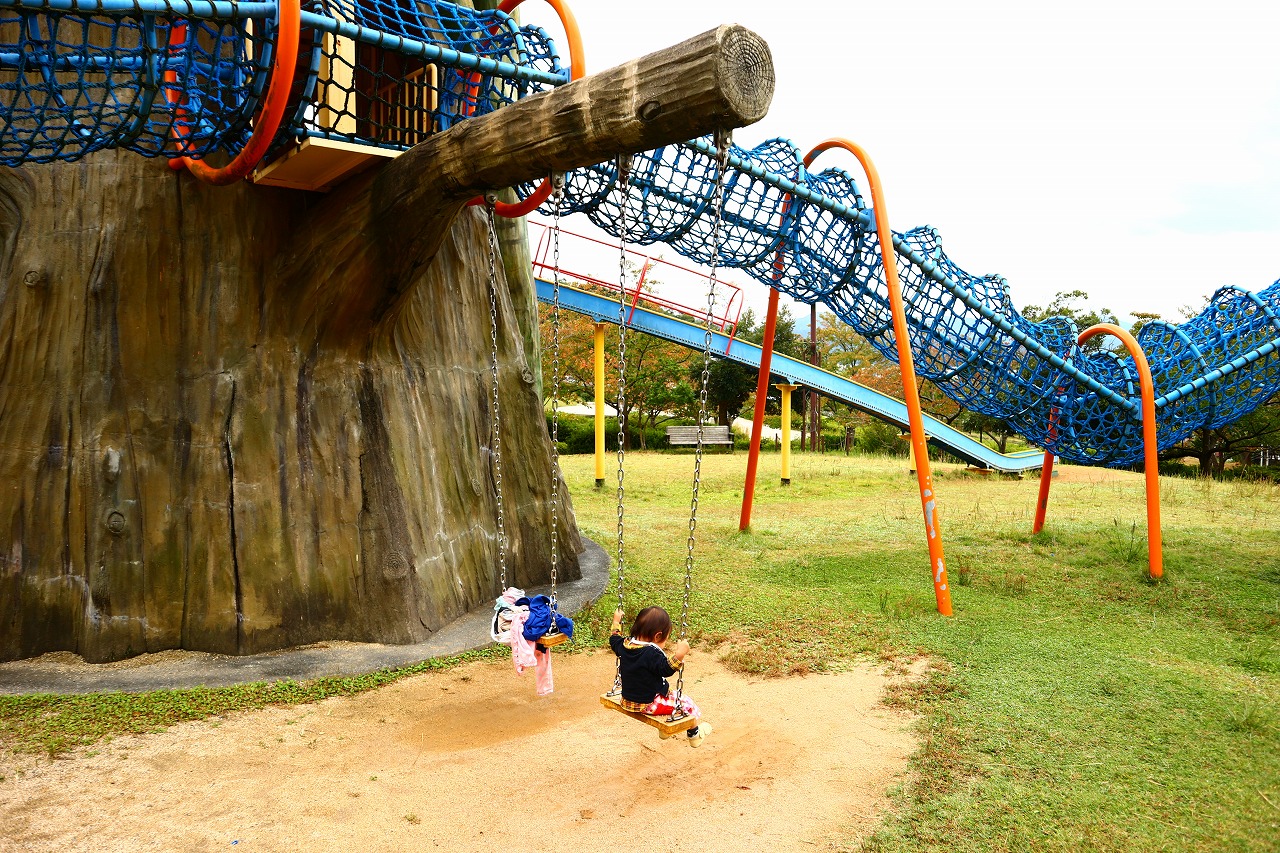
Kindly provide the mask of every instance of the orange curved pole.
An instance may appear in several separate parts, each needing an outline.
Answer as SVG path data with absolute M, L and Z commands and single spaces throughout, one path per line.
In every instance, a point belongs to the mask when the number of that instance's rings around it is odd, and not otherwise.
M 952 606 L 937 508 L 936 494 L 931 474 L 923 418 L 905 314 L 905 310 L 882 185 L 872 161 L 863 149 L 847 139 L 832 138 L 817 144 L 805 158 L 805 165 L 809 166 L 818 154 L 833 148 L 840 148 L 853 154 L 859 161 L 868 179 L 882 256 L 885 281 L 889 296 L 895 338 L 901 370 L 904 398 L 908 411 L 912 447 L 917 461 L 916 470 L 923 512 L 938 613 L 947 616 L 952 615 Z
M 564 0 L 545 0 L 557 13 L 565 30 L 570 60 L 570 80 L 575 81 L 585 76 L 585 60 L 581 34 L 575 17 Z M 552 192 L 550 179 L 544 179 L 537 189 L 526 198 L 516 203 L 494 202 L 494 214 L 508 218 L 516 218 L 528 215 L 549 198 Z M 509 14 L 525 0 L 502 0 L 496 10 Z M 467 202 L 469 206 L 483 205 L 486 201 L 482 195 Z M 479 74 L 472 74 L 469 79 L 478 92 Z
M 1033 526 L 1033 533 L 1041 532 L 1046 518 L 1055 454 L 1051 451 L 1046 451 L 1044 456 L 1037 500 L 1035 520 Z
M 1152 578 L 1163 577 L 1161 523 L 1159 499 L 1158 452 L 1154 384 L 1148 361 L 1140 345 L 1129 332 L 1113 324 L 1104 323 L 1095 325 L 1080 333 L 1077 343 L 1081 344 L 1098 335 L 1109 334 L 1120 339 L 1134 360 L 1139 376 L 1144 453 L 1144 468 L 1148 533 L 1149 573 Z M 1043 524 L 1045 511 L 1047 507 L 1052 454 L 1046 452 L 1046 465 L 1042 472 L 1039 504 L 1034 532 L 1039 532 Z
M 295 74 L 300 38 L 300 0 L 279 0 L 276 43 L 267 93 L 248 142 L 230 163 L 220 168 L 212 168 L 203 161 L 183 156 L 170 161 L 170 168 L 177 170 L 185 167 L 201 180 L 212 185 L 225 186 L 245 178 L 264 157 L 279 128 L 287 107 Z M 176 25 L 171 30 L 170 45 L 180 44 L 186 38 L 186 25 Z M 185 138 L 175 124 L 173 134 L 181 147 L 186 147 Z M 167 89 L 167 97 L 172 104 L 181 96 L 176 92 Z M 166 71 L 166 82 L 176 82 L 176 72 Z

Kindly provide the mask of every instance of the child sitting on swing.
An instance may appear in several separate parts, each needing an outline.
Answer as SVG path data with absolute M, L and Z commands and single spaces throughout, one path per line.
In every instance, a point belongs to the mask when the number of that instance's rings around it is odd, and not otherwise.
M 639 611 L 631 628 L 630 637 L 624 639 L 621 633 L 623 611 L 619 609 L 614 612 L 610 641 L 611 648 L 618 657 L 622 689 L 620 705 L 624 710 L 651 715 L 670 714 L 676 707 L 676 700 L 665 677 L 677 674 L 691 648 L 686 640 L 680 639 L 669 654 L 662 648 L 671 633 L 672 624 L 669 614 L 662 607 L 650 606 Z M 691 747 L 699 747 L 712 730 L 710 724 L 701 722 L 699 709 L 687 695 L 682 695 L 678 701 L 685 714 L 695 719 L 696 725 L 686 732 Z

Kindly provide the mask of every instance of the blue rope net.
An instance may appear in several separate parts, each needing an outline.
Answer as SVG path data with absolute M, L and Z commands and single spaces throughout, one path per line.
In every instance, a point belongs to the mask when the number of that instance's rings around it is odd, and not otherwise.
M 75 160 L 103 148 L 124 148 L 148 156 L 234 156 L 246 143 L 271 74 L 276 31 L 275 2 L 224 2 L 220 0 L 0 0 L 0 165 Z M 290 104 L 273 149 L 308 136 L 403 150 L 437 131 L 570 79 L 549 36 L 540 27 L 518 27 L 510 16 L 496 11 L 476 11 L 437 0 L 314 0 L 303 5 L 300 53 Z M 186 141 L 181 151 L 173 141 L 178 135 Z
M 1138 372 L 1128 352 L 1083 349 L 1076 343 L 1080 329 L 1063 317 L 1032 323 L 1013 307 L 1004 278 L 968 274 L 947 257 L 934 230 L 925 226 L 893 237 L 916 371 L 965 408 L 1002 419 L 1020 434 L 1071 461 L 1120 467 L 1140 462 L 1143 454 Z M 809 174 L 794 143 L 776 138 L 750 150 L 732 147 L 718 265 L 738 268 L 804 302 L 825 304 L 891 360 L 897 357 L 881 253 L 872 213 L 852 177 L 840 168 Z M 1262 404 L 1280 388 L 1280 284 L 1256 294 L 1230 287 L 1217 291 L 1203 313 L 1183 324 L 1151 322 L 1138 334 L 1156 385 L 1158 439 L 1162 449 L 1179 443 L 1197 428 L 1228 424 Z M 569 174 L 560 213 L 585 213 L 603 230 L 637 244 L 665 242 L 690 259 L 707 264 L 715 174 L 714 147 L 706 138 L 637 155 L 632 168 L 632 205 L 625 235 L 619 232 L 615 164 L 602 164 Z
M 0 0 L 0 165 L 75 160 L 101 148 L 124 148 L 149 156 L 234 156 L 246 142 L 271 74 L 276 15 L 275 3 L 220 0 Z M 303 10 L 300 52 L 287 117 L 274 148 L 309 136 L 405 150 L 427 135 L 570 79 L 551 41 L 539 27 L 519 27 L 503 13 L 475 11 L 438 0 L 310 0 Z M 1136 370 L 1128 355 L 1080 350 L 1074 325 L 1058 318 L 1032 324 L 1012 307 L 1003 278 L 970 275 L 947 258 L 933 229 L 923 228 L 894 236 L 916 369 L 961 405 L 1002 419 L 1029 439 L 1073 461 L 1124 466 L 1142 458 Z M 851 175 L 837 168 L 810 174 L 792 142 L 773 139 L 749 151 L 734 146 L 725 186 L 724 231 L 718 264 L 738 268 L 804 302 L 825 304 L 891 359 L 896 357 L 881 251 L 872 216 Z M 1176 444 L 1196 428 L 1226 425 L 1267 400 L 1280 385 L 1280 287 L 1279 283 L 1258 294 L 1230 288 L 1217 291 L 1204 313 L 1181 325 L 1152 322 L 1139 335 L 1156 378 L 1161 446 Z M 639 155 L 632 172 L 642 209 L 627 218 L 629 242 L 665 242 L 689 258 L 708 264 L 715 169 L 711 142 L 700 140 Z M 604 163 L 571 174 L 561 212 L 586 212 L 603 229 L 617 235 L 616 166 Z
M 306 66 L 300 70 L 290 128 L 278 141 L 312 136 L 405 151 L 433 132 L 568 81 L 569 75 L 548 35 L 539 27 L 519 27 L 511 17 L 498 11 L 478 11 L 444 2 L 407 3 L 384 0 L 319 0 L 303 18 L 302 43 Z

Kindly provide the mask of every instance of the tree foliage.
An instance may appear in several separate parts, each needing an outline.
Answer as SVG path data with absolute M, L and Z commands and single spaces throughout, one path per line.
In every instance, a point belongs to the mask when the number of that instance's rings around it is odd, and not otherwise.
M 618 411 L 630 442 L 632 435 L 640 435 L 641 447 L 644 443 L 643 428 L 656 426 L 673 417 L 682 418 L 694 416 L 697 391 L 691 381 L 695 363 L 700 377 L 701 359 L 696 352 L 656 337 L 633 331 L 626 333 L 625 393 L 621 410 L 618 405 L 619 328 L 611 323 L 606 329 L 604 346 L 605 366 L 604 398 L 607 405 Z M 559 360 L 561 375 L 559 397 L 560 401 L 589 402 L 594 399 L 594 323 L 589 317 L 561 309 Z M 544 373 L 543 377 L 544 397 L 549 400 L 553 393 L 555 359 L 552 350 L 552 308 L 545 304 L 539 306 Z
M 1218 428 L 1197 430 L 1185 441 L 1160 453 L 1160 460 L 1173 460 L 1191 457 L 1197 460 L 1201 477 L 1217 477 L 1222 474 L 1228 461 L 1234 458 L 1246 464 L 1253 452 L 1266 448 L 1275 452 L 1280 451 L 1280 397 L 1274 397 L 1266 403 L 1231 424 Z

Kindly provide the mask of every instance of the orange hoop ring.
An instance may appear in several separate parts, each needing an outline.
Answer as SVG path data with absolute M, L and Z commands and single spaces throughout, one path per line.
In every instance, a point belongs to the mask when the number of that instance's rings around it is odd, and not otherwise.
M 585 76 L 584 52 L 580 32 L 575 18 L 564 0 L 545 0 L 557 12 L 565 31 L 569 49 L 570 67 L 570 81 L 576 81 Z M 551 196 L 552 186 L 549 179 L 543 179 L 542 183 L 528 197 L 516 203 L 495 202 L 494 211 L 497 215 L 507 218 L 516 218 L 528 215 Z M 524 0 L 502 0 L 496 10 L 508 14 L 521 4 Z M 485 203 L 484 196 L 478 196 L 468 202 L 469 206 L 481 205 Z M 478 82 L 479 74 L 472 76 Z
M 177 170 L 184 166 L 202 181 L 217 186 L 226 186 L 245 178 L 265 155 L 283 120 L 294 78 L 300 39 L 300 0 L 278 0 L 278 16 L 275 52 L 266 95 L 249 141 L 230 163 L 220 168 L 214 168 L 199 160 L 184 156 L 170 160 L 170 168 Z M 173 26 L 170 38 L 170 47 L 185 40 L 186 25 Z M 180 146 L 186 145 L 185 137 L 175 124 L 172 133 Z M 176 82 L 176 72 L 166 71 L 166 82 Z M 167 96 L 172 104 L 180 96 L 170 91 Z

